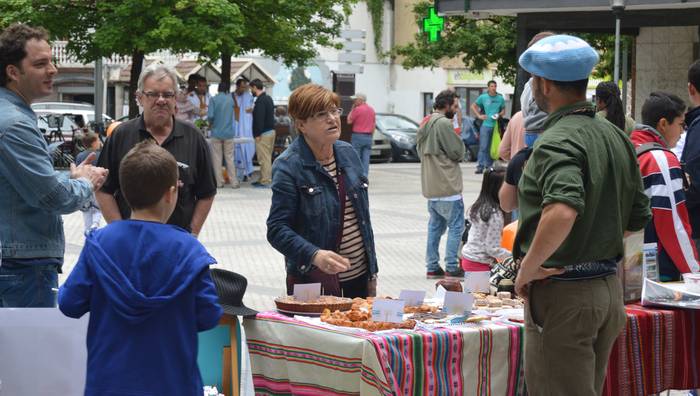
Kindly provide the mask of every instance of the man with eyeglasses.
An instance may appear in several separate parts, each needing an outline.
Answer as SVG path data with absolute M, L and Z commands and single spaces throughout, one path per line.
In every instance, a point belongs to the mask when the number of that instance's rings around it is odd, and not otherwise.
M 172 154 L 178 162 L 179 174 L 179 188 L 177 205 L 168 222 L 186 229 L 195 236 L 199 234 L 211 208 L 217 187 L 208 145 L 200 131 L 193 124 L 176 119 L 177 107 L 175 98 L 178 92 L 177 77 L 173 70 L 161 64 L 155 64 L 144 69 L 139 78 L 138 84 L 137 99 L 144 112 L 138 118 L 121 123 L 105 143 L 97 164 L 110 170 L 110 174 L 103 187 L 96 195 L 104 217 L 108 223 L 130 217 L 131 211 L 129 205 L 120 190 L 119 177 L 120 160 L 138 143 L 146 139 L 151 139 Z
M 259 79 L 255 79 L 250 82 L 251 92 L 256 97 L 253 112 L 253 135 L 255 139 L 257 160 L 260 166 L 260 171 L 261 175 L 259 180 L 253 183 L 253 187 L 266 188 L 270 187 L 272 180 L 272 156 L 276 134 L 274 128 L 274 104 L 272 98 L 265 92 L 263 82 Z
M 0 239 L 2 246 L 0 269 L 0 307 L 55 307 L 59 273 L 63 263 L 65 244 L 61 215 L 76 211 L 89 202 L 93 191 L 105 181 L 107 170 L 89 165 L 94 158 L 94 154 L 88 156 L 84 163 L 71 167 L 69 173 L 54 170 L 46 140 L 37 124 L 37 117 L 30 107 L 31 103 L 52 93 L 54 80 L 57 70 L 52 61 L 51 48 L 46 30 L 16 23 L 0 33 L 0 131 Z

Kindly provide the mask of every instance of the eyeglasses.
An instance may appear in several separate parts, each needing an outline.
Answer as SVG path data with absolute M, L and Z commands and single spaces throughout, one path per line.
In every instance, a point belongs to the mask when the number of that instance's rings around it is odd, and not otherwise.
M 160 92 L 158 92 L 146 91 L 141 93 L 148 98 L 153 100 L 157 100 L 162 97 L 162 98 L 166 100 L 170 100 L 174 98 L 176 93 L 172 92 Z
M 329 116 L 333 117 L 340 116 L 344 113 L 342 108 L 334 108 L 336 109 L 332 109 L 318 112 L 311 116 L 310 118 L 318 120 L 326 119 Z

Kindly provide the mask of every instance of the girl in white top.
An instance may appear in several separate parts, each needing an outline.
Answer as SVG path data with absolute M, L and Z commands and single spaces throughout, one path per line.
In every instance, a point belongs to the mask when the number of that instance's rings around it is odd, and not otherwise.
M 510 251 L 501 247 L 501 237 L 504 224 L 504 216 L 499 203 L 498 192 L 503 182 L 505 173 L 504 169 L 495 169 L 491 168 L 484 172 L 481 191 L 476 201 L 469 209 L 468 218 L 471 223 L 468 235 L 468 239 L 462 250 L 462 268 L 466 271 L 488 271 L 497 262 L 511 255 Z

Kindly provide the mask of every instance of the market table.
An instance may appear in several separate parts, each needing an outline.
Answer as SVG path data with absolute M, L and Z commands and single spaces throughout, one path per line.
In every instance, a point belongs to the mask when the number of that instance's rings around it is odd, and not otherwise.
M 698 363 L 700 356 L 700 311 L 688 309 L 664 309 L 644 307 L 636 304 L 627 305 L 627 326 L 614 345 L 609 362 L 608 373 L 603 394 L 607 396 L 649 395 L 660 393 L 669 389 L 693 389 L 700 388 L 700 367 Z
M 522 393 L 523 386 L 522 345 L 523 327 L 516 324 L 488 322 L 484 325 L 411 331 L 387 331 L 374 333 L 324 327 L 271 312 L 260 313 L 255 320 L 245 320 L 244 325 L 247 335 L 256 394 L 333 395 L 442 395 L 453 394 L 516 395 Z
M 500 395 L 524 395 L 522 343 L 523 327 L 513 323 L 494 323 L 428 330 L 363 333 L 317 325 L 268 311 L 244 322 L 247 333 L 256 394 L 335 395 Z M 668 389 L 692 389 L 700 387 L 700 310 L 650 308 L 633 304 L 626 307 L 628 317 L 626 328 L 613 346 L 604 391 L 605 396 L 647 395 L 660 393 Z

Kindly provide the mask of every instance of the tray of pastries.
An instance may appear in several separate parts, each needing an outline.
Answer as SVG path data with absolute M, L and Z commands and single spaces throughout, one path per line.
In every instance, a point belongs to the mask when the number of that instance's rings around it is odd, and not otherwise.
M 338 297 L 334 296 L 321 296 L 317 299 L 309 301 L 300 301 L 294 298 L 294 296 L 285 296 L 274 299 L 278 311 L 289 314 L 298 315 L 317 316 L 327 309 L 331 311 L 343 311 L 350 310 L 353 304 L 353 300 L 349 298 Z

